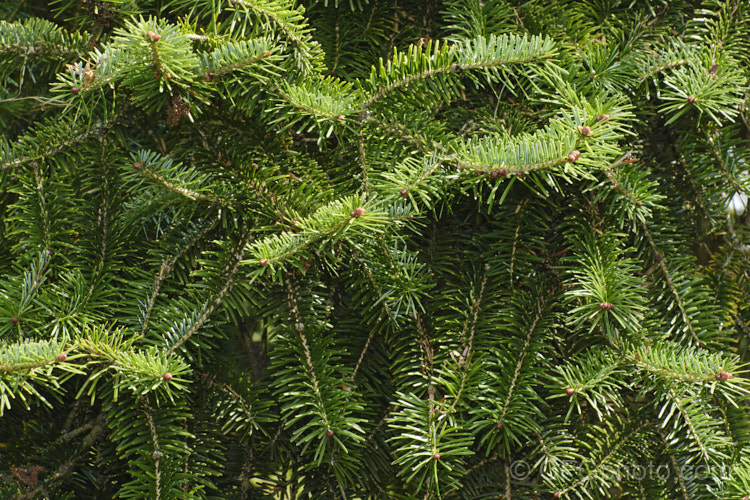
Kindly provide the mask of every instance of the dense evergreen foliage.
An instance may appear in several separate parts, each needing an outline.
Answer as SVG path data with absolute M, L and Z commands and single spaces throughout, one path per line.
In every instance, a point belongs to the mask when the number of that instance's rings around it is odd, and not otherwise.
M 750 339 L 750 217 L 745 207 L 750 186 L 750 3 L 739 0 L 516 1 L 512 0 L 24 0 L 0 4 L 0 497 L 17 499 L 176 498 L 505 499 L 736 499 L 750 497 L 747 352 Z

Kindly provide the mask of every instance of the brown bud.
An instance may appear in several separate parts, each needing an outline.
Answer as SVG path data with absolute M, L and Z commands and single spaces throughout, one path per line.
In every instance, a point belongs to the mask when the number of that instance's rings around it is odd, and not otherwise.
M 134 162 L 133 163 L 133 168 L 137 170 L 140 170 L 141 167 L 144 166 L 144 162 L 138 161 Z
M 642 207 L 643 203 L 641 201 L 637 201 L 636 204 L 637 207 Z
M 612 117 L 608 114 L 597 115 L 596 120 L 597 122 L 610 119 Z
M 502 429 L 504 426 L 503 422 L 497 422 L 496 427 L 498 429 Z
M 57 356 L 57 360 L 60 362 L 62 362 L 66 361 L 67 357 L 67 354 L 63 352 Z
M 582 126 L 584 127 L 579 127 L 579 129 L 582 135 L 587 136 L 591 134 L 591 128 L 588 126 Z
M 409 220 L 413 220 L 414 216 L 413 215 L 409 215 Z
M 721 371 L 717 376 L 716 374 L 716 379 L 721 381 L 725 381 L 729 380 L 733 378 L 732 374 L 725 371 Z
M 356 215 L 355 211 L 350 211 L 350 217 L 355 217 Z
M 153 42 L 157 42 L 161 39 L 161 35 L 152 31 L 148 31 L 147 34 L 148 39 Z
M 10 321 L 11 321 L 12 324 L 17 324 L 19 322 L 19 318 L 17 316 L 13 316 Z
M 560 493 L 558 492 L 557 492 L 553 494 L 553 498 L 558 498 L 560 497 Z
M 437 461 L 438 460 L 440 460 L 440 455 L 438 453 L 434 453 L 433 455 L 433 459 Z
M 70 90 L 70 92 L 75 95 L 76 95 L 80 92 L 80 88 L 78 87 L 72 87 Z
M 338 115 L 337 118 L 338 121 L 343 122 L 345 121 L 345 116 L 343 115 Z
M 696 102 L 696 98 L 693 96 L 688 96 L 687 98 L 687 102 L 691 104 L 695 103 Z
M 171 381 L 173 377 L 173 376 L 170 372 L 166 372 L 165 374 L 164 372 L 163 379 L 166 381 Z
M 498 174 L 504 177 L 507 177 L 507 173 L 508 173 L 506 169 L 505 168 L 501 168 L 497 170 Z
M 575 393 L 575 389 L 574 389 L 571 387 L 566 387 L 565 390 L 566 394 L 569 395 L 573 395 Z
M 365 209 L 361 207 L 357 207 L 354 211 L 354 212 L 357 217 L 362 216 L 366 213 Z
M 264 258 L 259 260 L 259 265 L 262 267 L 267 265 L 268 264 L 268 260 Z
M 606 302 L 604 302 L 599 304 L 599 307 L 604 310 L 609 310 L 613 309 L 614 305 L 610 303 Z
M 402 188 L 400 191 L 400 195 L 403 196 L 407 196 L 409 192 L 407 188 Z
M 568 159 L 570 162 L 574 162 L 579 158 L 581 154 L 579 151 L 575 150 L 568 155 Z
M 334 433 L 334 431 L 333 430 L 329 428 L 328 430 L 327 428 L 326 435 L 329 437 L 333 437 Z
M 165 73 L 164 76 L 166 79 L 170 79 L 171 77 L 172 76 L 168 73 Z
M 494 170 L 490 172 L 490 177 L 493 178 L 497 178 L 501 175 L 500 174 L 498 170 Z
M 523 171 L 519 171 L 517 174 L 517 175 L 519 179 L 523 179 L 524 175 L 524 172 Z

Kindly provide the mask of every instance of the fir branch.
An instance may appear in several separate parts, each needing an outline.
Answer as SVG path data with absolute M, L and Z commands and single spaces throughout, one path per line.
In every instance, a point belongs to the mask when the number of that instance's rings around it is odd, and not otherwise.
M 70 148 L 98 134 L 111 127 L 120 120 L 120 115 L 114 115 L 105 120 L 100 120 L 86 124 L 78 122 L 71 123 L 64 119 L 58 122 L 50 122 L 35 129 L 32 134 L 25 135 L 19 145 L 10 146 L 6 143 L 0 142 L 0 171 L 18 168 L 28 163 L 49 159 Z
M 542 312 L 545 307 L 546 297 L 537 297 L 536 310 L 530 325 L 526 328 L 527 334 L 511 380 L 506 398 L 502 406 L 499 422 L 503 422 L 509 407 L 516 385 L 524 364 L 528 351 L 529 346 L 537 324 L 542 317 Z
M 322 395 L 319 385 L 318 378 L 313 363 L 312 356 L 305 332 L 305 325 L 298 306 L 298 288 L 293 286 L 291 275 L 287 274 L 285 281 L 287 293 L 287 303 L 293 324 L 293 328 L 300 339 L 302 345 L 306 366 L 306 370 L 310 378 L 312 388 L 316 401 L 316 405 L 319 409 L 324 426 L 330 429 L 329 419 L 326 409 L 326 402 Z
M 691 320 L 687 314 L 682 296 L 674 284 L 670 273 L 665 262 L 665 258 L 660 252 L 646 223 L 642 222 L 640 225 L 652 251 L 653 256 L 659 267 L 669 289 L 674 297 L 682 319 L 696 345 L 701 345 L 702 343 L 694 329 Z
M 152 311 L 156 302 L 156 298 L 160 290 L 163 283 L 167 278 L 173 269 L 174 265 L 207 234 L 215 227 L 219 220 L 219 213 L 216 213 L 213 217 L 204 223 L 203 227 L 192 236 L 188 241 L 181 245 L 179 250 L 167 260 L 163 260 L 152 287 L 152 291 L 143 314 L 142 324 L 140 336 L 143 337 L 148 327 Z
M 58 355 L 50 356 L 45 358 L 41 358 L 31 361 L 16 363 L 9 363 L 4 361 L 0 361 L 0 372 L 7 373 L 13 373 L 17 372 L 23 374 L 31 371 L 35 369 L 54 364 L 58 362 Z M 9 354 L 8 352 L 2 352 L 3 356 Z
M 22 21 L 11 23 L 4 20 L 0 21 L 0 54 L 12 55 L 26 60 L 40 58 L 69 60 L 86 56 L 85 42 L 80 33 L 67 31 L 49 21 L 39 18 L 29 18 Z
M 699 447 L 703 459 L 707 460 L 709 456 L 707 447 L 703 442 L 703 440 L 697 432 L 691 417 L 688 412 L 687 413 L 683 404 L 682 405 L 681 397 L 677 395 L 676 391 L 671 387 L 668 392 L 671 402 L 674 403 L 682 417 L 689 430 L 689 434 L 691 435 L 693 440 Z
M 421 355 L 421 369 L 426 378 L 428 402 L 429 413 L 428 416 L 428 428 L 427 432 L 431 439 L 435 434 L 434 426 L 436 422 L 435 413 L 435 407 L 436 385 L 433 380 L 434 372 L 434 352 L 429 335 L 423 323 L 422 315 L 419 312 L 416 317 L 416 326 L 421 336 L 419 344 Z M 431 443 L 434 450 L 435 448 L 435 443 Z
M 471 363 L 471 359 L 474 352 L 474 341 L 475 331 L 484 294 L 488 279 L 486 273 L 482 280 L 478 296 L 473 302 L 470 310 L 467 314 L 461 333 L 461 339 L 464 346 L 464 350 L 461 356 L 463 363 L 463 368 L 459 387 L 453 402 L 450 407 L 450 411 L 454 410 L 460 399 L 465 387 Z M 486 263 L 485 268 L 485 272 L 489 271 L 490 265 Z M 468 327 L 469 332 L 468 339 L 466 335 Z M 468 325 L 471 320 L 471 326 Z
M 41 216 L 39 223 L 42 235 L 42 246 L 45 251 L 49 251 L 51 247 L 52 241 L 50 230 L 51 222 L 49 218 L 49 212 L 46 199 L 44 186 L 45 182 L 40 173 L 38 164 L 34 163 L 32 166 L 34 196 L 35 194 L 36 213 Z
M 161 478 L 160 461 L 163 454 L 160 449 L 156 427 L 152 415 L 151 409 L 145 401 L 141 400 L 140 403 L 141 408 L 140 409 L 145 416 L 150 434 L 153 447 L 154 472 L 155 490 L 156 500 L 160 500 L 161 496 Z
M 517 220 L 513 238 L 512 250 L 511 251 L 509 273 L 509 279 L 511 286 L 513 286 L 514 276 L 514 267 L 516 264 L 516 254 L 519 242 L 519 236 L 521 228 L 522 223 L 522 219 L 519 217 Z M 524 209 L 529 200 L 526 198 L 519 203 L 516 208 L 515 212 L 518 213 Z
M 46 281 L 46 277 L 51 260 L 51 253 L 47 248 L 39 252 L 36 261 L 31 263 L 30 270 L 24 272 L 24 277 L 18 309 L 19 318 L 25 310 L 31 306 L 39 292 L 41 285 Z
M 100 161 L 104 170 L 104 174 L 102 180 L 102 201 L 100 205 L 99 214 L 97 222 L 100 229 L 100 245 L 97 264 L 92 274 L 91 281 L 88 291 L 82 302 L 76 314 L 79 314 L 86 309 L 92 297 L 105 266 L 106 259 L 108 254 L 107 250 L 110 220 L 109 214 L 110 192 L 109 177 L 107 174 L 106 148 L 103 139 L 101 142 L 101 150 Z M 60 318 L 56 318 L 55 322 L 59 322 Z
M 238 248 L 231 256 L 231 260 L 224 269 L 222 277 L 223 283 L 222 287 L 214 294 L 202 305 L 199 316 L 194 320 L 188 329 L 180 333 L 177 338 L 172 337 L 168 340 L 166 352 L 166 356 L 171 356 L 187 342 L 205 323 L 211 315 L 220 304 L 224 296 L 232 289 L 235 284 L 237 274 L 244 255 L 246 246 L 249 244 L 253 236 L 251 232 L 247 231 L 245 235 L 241 238 Z
M 256 265 L 263 261 L 261 268 L 276 263 L 282 263 L 304 252 L 314 244 L 323 241 L 328 241 L 334 237 L 344 240 L 349 240 L 354 236 L 364 236 L 364 230 L 368 230 L 368 236 L 382 232 L 384 223 L 388 220 L 386 214 L 365 208 L 366 204 L 361 196 L 351 196 L 330 203 L 317 209 L 312 215 L 297 220 L 293 231 L 286 231 L 258 241 L 251 246 L 250 252 L 256 257 L 252 260 L 247 260 L 242 263 Z
M 671 61 L 665 64 L 659 65 L 653 65 L 649 67 L 647 72 L 642 74 L 637 79 L 638 83 L 641 83 L 659 74 L 671 69 L 683 66 L 690 64 L 691 61 L 687 59 L 678 59 L 680 60 Z
M 104 414 L 99 414 L 96 418 L 80 427 L 74 431 L 60 437 L 60 441 L 70 441 L 85 431 L 87 433 L 82 439 L 78 440 L 78 447 L 85 452 L 69 456 L 64 463 L 59 466 L 49 478 L 46 485 L 47 488 L 65 479 L 68 475 L 72 473 L 76 465 L 80 463 L 85 457 L 85 453 L 89 451 L 91 447 L 104 436 L 107 430 L 107 423 Z
M 215 380 L 215 376 L 205 372 L 200 374 L 205 381 L 208 388 L 216 388 L 223 393 L 229 396 L 236 405 L 248 419 L 251 423 L 255 424 L 255 416 L 245 398 L 243 397 L 229 385 L 224 383 L 218 382 Z
M 356 379 L 356 376 L 361 366 L 363 361 L 371 342 L 375 335 L 377 331 L 374 327 L 369 334 L 362 349 L 355 365 L 349 378 L 353 383 Z
M 426 80 L 441 74 L 460 73 L 461 69 L 457 65 L 455 68 L 448 66 L 425 70 L 421 73 L 408 76 L 399 80 L 397 80 L 379 89 L 370 97 L 362 102 L 361 109 L 365 110 L 377 101 L 397 89 L 408 87 L 413 83 L 422 80 Z
M 365 149 L 364 136 L 361 130 L 357 137 L 357 148 L 359 163 L 362 170 L 363 184 L 362 182 L 366 202 L 370 197 L 370 186 L 367 157 Z
M 368 82 L 372 89 L 370 97 L 362 102 L 361 109 L 366 110 L 374 103 L 398 89 L 407 88 L 417 82 L 434 79 L 442 75 L 456 75 L 477 70 L 490 70 L 490 74 L 498 68 L 507 68 L 517 64 L 522 65 L 534 62 L 541 62 L 552 57 L 554 50 L 553 44 L 548 38 L 507 35 L 499 36 L 491 35 L 487 38 L 479 37 L 473 40 L 451 46 L 446 44 L 441 48 L 439 43 L 430 44 L 423 50 L 421 45 L 412 45 L 405 54 L 395 51 L 387 66 L 383 66 L 382 59 L 378 70 L 374 69 Z M 445 81 L 446 88 L 451 88 L 455 83 Z
M 279 2 L 267 1 L 237 0 L 232 0 L 233 5 L 244 8 L 247 11 L 251 11 L 260 17 L 268 20 L 282 31 L 296 49 L 301 48 L 306 41 L 305 35 L 309 29 L 306 26 L 302 8 L 293 6 L 293 2 L 283 1 Z
M 437 151 L 441 151 L 445 148 L 436 141 L 431 141 L 422 134 L 418 133 L 414 133 L 408 129 L 405 125 L 397 121 L 375 120 L 377 119 L 368 116 L 367 121 L 373 121 L 378 128 L 400 140 L 404 141 L 410 145 L 425 153 L 432 154 Z
M 670 463 L 678 481 L 678 484 L 684 500 L 690 500 L 687 489 L 684 476 L 682 472 L 682 469 L 677 462 L 677 457 L 673 454 L 669 453 Z M 667 450 L 669 447 L 663 432 L 659 432 L 659 435 L 663 445 Z
M 228 200 L 214 197 L 216 196 L 200 193 L 178 184 L 168 179 L 164 176 L 156 172 L 155 170 L 144 165 L 139 167 L 139 171 L 146 177 L 154 181 L 158 184 L 170 191 L 188 199 L 195 201 L 201 201 L 209 203 L 222 205 L 227 204 Z
M 275 93 L 290 107 L 295 111 L 295 121 L 300 119 L 302 113 L 308 114 L 317 120 L 325 120 L 335 123 L 345 121 L 345 115 L 350 112 L 355 98 L 351 95 L 350 85 L 332 78 L 327 78 L 320 81 L 306 82 L 306 86 L 283 84 L 279 87 L 274 88 Z
M 540 130 L 533 135 L 507 136 L 490 135 L 480 138 L 473 138 L 458 145 L 454 156 L 459 169 L 478 170 L 483 173 L 494 171 L 506 176 L 512 174 L 520 176 L 538 170 L 548 169 L 565 164 L 573 165 L 580 155 L 572 156 L 578 137 L 568 124 L 561 121 L 553 121 L 547 128 Z
M 733 176 L 725 161 L 724 157 L 719 150 L 715 141 L 715 140 L 707 130 L 702 130 L 707 142 L 710 146 L 710 150 L 714 158 L 717 165 L 719 165 L 721 174 L 728 182 L 735 192 L 744 193 L 748 190 L 738 181 L 736 175 Z
M 279 59 L 269 39 L 258 39 L 229 43 L 216 49 L 212 53 L 202 54 L 201 65 L 199 70 L 206 82 L 221 81 L 227 75 L 235 72 L 248 73 L 261 81 L 265 81 L 269 76 L 279 76 L 274 73 L 275 69 L 273 63 Z M 261 66 L 261 62 L 267 63 Z
M 643 429 L 648 423 L 646 422 L 636 427 L 628 433 L 617 440 L 611 448 L 592 466 L 586 467 L 587 474 L 568 486 L 555 493 L 560 497 L 567 493 L 577 489 L 595 479 L 601 474 L 606 474 L 607 470 L 608 462 L 616 457 L 620 449 L 626 445 L 630 439 Z
M 369 434 L 365 438 L 365 442 L 370 442 L 385 425 L 388 421 L 390 417 L 392 412 L 397 410 L 400 407 L 397 405 L 389 404 L 378 422 L 373 428 Z
M 62 383 L 74 374 L 82 374 L 80 370 L 71 363 L 66 363 L 67 355 L 63 357 L 61 353 L 62 347 L 55 341 L 46 341 L 34 342 L 24 341 L 17 343 L 0 346 L 0 419 L 3 415 L 5 410 L 11 408 L 11 399 L 19 398 L 26 409 L 30 409 L 29 402 L 25 395 L 33 396 L 35 400 L 48 407 L 53 406 L 42 393 L 47 392 L 56 398 L 64 390 Z
M 675 132 L 670 126 L 668 130 L 669 137 L 673 146 L 675 155 L 677 160 L 677 164 L 681 167 L 682 174 L 681 176 L 683 181 L 689 188 L 691 192 L 691 201 L 697 205 L 704 217 L 710 212 L 704 200 L 701 192 L 695 184 L 692 173 L 684 153 L 678 144 Z
M 618 166 L 623 164 L 640 161 L 637 158 L 630 158 L 632 150 L 626 153 L 615 162 L 606 167 L 602 168 L 602 170 L 611 183 L 616 192 L 621 192 L 634 206 L 641 202 L 639 202 L 634 194 L 625 187 L 621 181 L 619 181 L 616 173 L 613 169 Z

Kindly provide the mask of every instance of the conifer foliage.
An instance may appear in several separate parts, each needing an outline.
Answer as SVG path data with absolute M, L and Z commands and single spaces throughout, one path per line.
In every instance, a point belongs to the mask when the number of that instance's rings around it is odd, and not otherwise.
M 546 499 L 741 499 L 750 497 L 749 357 L 750 329 L 750 165 L 750 4 L 742 0 L 669 1 L 361 0 L 28 0 L 0 5 L 0 497 L 18 499 L 131 498 Z

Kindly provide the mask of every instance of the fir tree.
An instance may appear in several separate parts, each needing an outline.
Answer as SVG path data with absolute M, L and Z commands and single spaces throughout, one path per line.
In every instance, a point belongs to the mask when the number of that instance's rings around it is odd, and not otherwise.
M 30 0 L 0 4 L 0 340 L 0 498 L 135 498 L 544 499 L 741 499 L 750 497 L 750 441 L 747 362 L 750 337 L 750 233 L 746 208 L 750 179 L 750 4 L 740 0 L 672 1 L 344 0 Z

